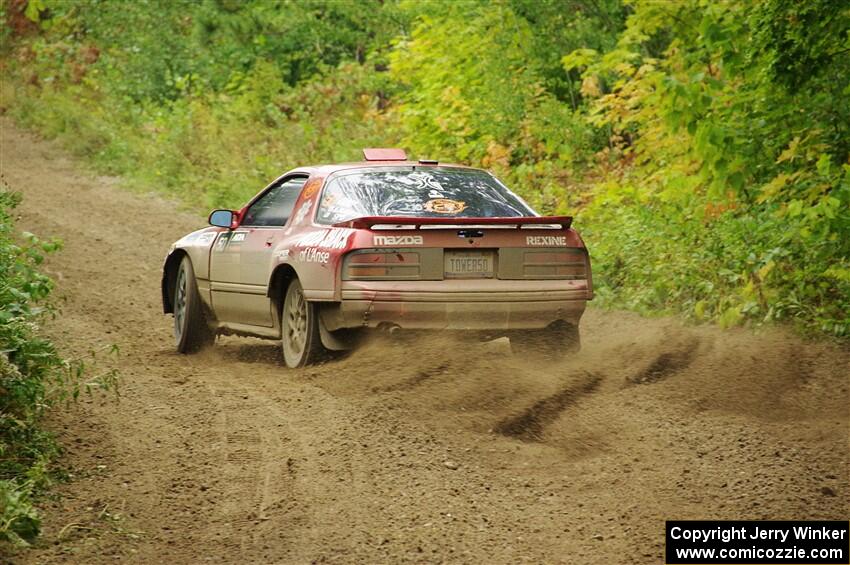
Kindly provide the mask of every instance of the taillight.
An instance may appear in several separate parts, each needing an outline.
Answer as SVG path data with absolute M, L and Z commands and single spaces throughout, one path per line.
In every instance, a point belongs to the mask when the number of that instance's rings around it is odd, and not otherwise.
M 549 249 L 547 250 L 526 250 L 523 254 L 523 276 L 527 278 L 583 279 L 587 277 L 587 266 L 585 253 L 578 249 L 559 250 Z
M 366 252 L 356 251 L 348 255 L 344 260 L 342 276 L 343 280 L 393 280 L 416 279 L 420 278 L 420 260 L 419 253 L 393 251 L 383 252 L 370 250 Z

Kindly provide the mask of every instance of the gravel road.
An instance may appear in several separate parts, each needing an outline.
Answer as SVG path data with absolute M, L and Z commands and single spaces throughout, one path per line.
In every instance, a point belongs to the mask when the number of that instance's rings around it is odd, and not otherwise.
M 69 355 L 116 343 L 121 355 L 112 363 L 124 375 L 119 397 L 99 395 L 52 415 L 48 421 L 67 449 L 63 462 L 72 475 L 44 502 L 45 532 L 37 548 L 8 556 L 12 563 L 518 563 L 663 563 L 664 519 L 848 519 L 849 352 L 831 344 L 805 341 L 779 329 L 763 332 L 685 326 L 675 320 L 590 310 L 583 322 L 584 351 L 561 364 L 535 364 L 511 355 L 506 343 L 465 344 L 443 338 L 402 344 L 376 341 L 346 358 L 301 371 L 283 368 L 277 342 L 222 337 L 214 348 L 190 357 L 173 352 L 170 317 L 162 316 L 159 295 L 160 264 L 171 241 L 204 224 L 204 218 L 158 196 L 130 191 L 117 179 L 92 176 L 55 145 L 39 140 L 2 118 L 0 125 L 0 172 L 8 186 L 24 193 L 19 228 L 65 239 L 65 248 L 46 265 L 64 301 L 63 312 L 47 329 Z

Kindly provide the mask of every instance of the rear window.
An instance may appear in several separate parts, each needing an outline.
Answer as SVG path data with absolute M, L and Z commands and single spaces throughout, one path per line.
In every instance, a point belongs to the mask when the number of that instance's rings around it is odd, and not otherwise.
M 463 217 L 505 217 L 536 216 L 535 212 L 521 199 L 514 194 L 491 175 L 483 171 L 458 169 L 440 169 L 416 170 L 412 168 L 401 170 L 395 169 L 362 171 L 341 174 L 333 177 L 327 184 L 323 192 L 316 220 L 325 225 L 366 216 Z

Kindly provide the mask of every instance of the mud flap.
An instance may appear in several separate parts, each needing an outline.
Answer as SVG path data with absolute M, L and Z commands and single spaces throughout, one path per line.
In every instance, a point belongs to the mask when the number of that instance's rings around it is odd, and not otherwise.
M 319 315 L 319 331 L 322 344 L 326 349 L 333 351 L 342 351 L 352 349 L 354 345 L 351 333 L 345 330 L 339 330 L 332 332 L 327 329 L 322 315 Z

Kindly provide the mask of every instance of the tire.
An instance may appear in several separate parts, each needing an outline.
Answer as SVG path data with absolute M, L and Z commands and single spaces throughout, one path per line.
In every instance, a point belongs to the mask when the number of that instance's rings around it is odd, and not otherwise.
M 204 315 L 203 307 L 197 286 L 191 261 L 188 256 L 184 256 L 180 264 L 174 283 L 173 293 L 175 346 L 178 352 L 186 354 L 196 352 L 211 344 L 214 339 Z
M 290 368 L 298 368 L 314 363 L 324 357 L 326 352 L 321 342 L 318 309 L 314 303 L 309 302 L 304 298 L 302 285 L 298 279 L 293 279 L 287 288 L 283 303 L 281 315 L 282 337 L 282 348 L 285 365 Z
M 577 353 L 581 349 L 579 328 L 575 325 L 557 322 L 542 330 L 528 330 L 515 332 L 510 337 L 510 344 L 512 352 L 516 355 L 534 357 L 547 360 L 560 360 L 567 354 Z

